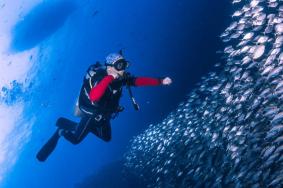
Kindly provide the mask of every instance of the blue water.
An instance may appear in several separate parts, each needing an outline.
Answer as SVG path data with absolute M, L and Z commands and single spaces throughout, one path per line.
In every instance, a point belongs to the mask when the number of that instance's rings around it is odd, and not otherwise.
M 147 128 L 149 124 L 159 122 L 182 101 L 203 75 L 212 70 L 212 66 L 221 59 L 215 52 L 223 47 L 218 37 L 228 24 L 231 12 L 229 1 L 221 0 L 216 2 L 208 0 L 193 1 L 183 0 L 146 0 L 142 1 L 134 0 L 120 0 L 94 1 L 90 0 L 78 1 L 53 1 L 45 2 L 34 7 L 26 16 L 24 20 L 15 25 L 13 32 L 13 41 L 11 48 L 15 53 L 27 50 L 35 46 L 40 46 L 40 57 L 38 63 L 40 69 L 29 97 L 30 103 L 26 111 L 27 116 L 36 113 L 36 123 L 33 127 L 33 133 L 30 141 L 25 147 L 16 164 L 4 181 L 3 187 L 10 188 L 33 187 L 73 187 L 84 182 L 86 178 L 98 172 L 106 165 L 121 160 L 131 138 Z M 55 130 L 54 124 L 57 118 L 61 116 L 77 121 L 79 120 L 73 116 L 73 107 L 80 88 L 83 76 L 88 66 L 98 60 L 102 61 L 108 53 L 117 51 L 123 49 L 126 57 L 131 61 L 130 72 L 138 76 L 150 76 L 155 77 L 170 76 L 173 80 L 173 85 L 169 87 L 134 88 L 134 94 L 142 109 L 138 112 L 134 111 L 126 90 L 120 103 L 127 109 L 112 122 L 112 132 L 113 138 L 110 143 L 105 143 L 91 134 L 80 144 L 75 146 L 61 139 L 55 151 L 45 163 L 36 162 L 35 155 L 38 150 Z

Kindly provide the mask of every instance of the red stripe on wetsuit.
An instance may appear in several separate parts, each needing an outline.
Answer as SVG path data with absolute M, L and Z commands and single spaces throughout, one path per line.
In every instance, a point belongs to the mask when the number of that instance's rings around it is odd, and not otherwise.
M 110 83 L 114 80 L 114 77 L 112 75 L 108 75 L 104 77 L 96 86 L 92 88 L 89 95 L 90 97 L 91 102 L 94 102 L 99 101 L 105 92 Z M 156 86 L 161 84 L 161 80 L 160 79 L 144 77 L 139 77 L 135 79 L 135 81 L 134 85 L 137 86 Z

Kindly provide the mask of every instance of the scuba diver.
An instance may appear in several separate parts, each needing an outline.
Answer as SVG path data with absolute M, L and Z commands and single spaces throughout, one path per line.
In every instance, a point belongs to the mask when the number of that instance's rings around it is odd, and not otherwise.
M 124 85 L 127 88 L 135 109 L 139 111 L 139 107 L 134 98 L 131 90 L 131 86 L 148 86 L 169 85 L 173 82 L 169 77 L 163 78 L 136 77 L 125 71 L 129 66 L 129 62 L 123 57 L 122 50 L 118 53 L 111 53 L 106 58 L 105 66 L 102 66 L 99 62 L 89 67 L 83 81 L 78 100 L 76 104 L 75 115 L 81 118 L 79 123 L 74 122 L 65 118 L 58 118 L 56 125 L 58 127 L 56 131 L 53 135 L 37 154 L 37 159 L 43 163 L 55 148 L 59 139 L 61 136 L 73 144 L 79 144 L 87 135 L 90 132 L 94 134 L 101 139 L 107 142 L 111 141 L 111 129 L 110 120 L 115 118 L 119 112 L 122 112 L 124 108 L 119 105 L 119 101 L 122 94 L 122 89 Z

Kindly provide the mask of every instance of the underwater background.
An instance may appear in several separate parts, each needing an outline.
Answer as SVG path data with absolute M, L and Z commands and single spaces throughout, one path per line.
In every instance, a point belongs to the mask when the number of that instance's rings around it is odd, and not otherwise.
M 201 111 L 208 106 L 202 102 L 218 101 L 217 105 L 224 107 L 219 98 L 205 99 L 206 91 L 195 92 L 201 97 L 192 98 L 188 103 L 194 105 L 192 112 L 200 115 L 191 120 L 197 124 L 191 124 L 182 119 L 179 109 L 188 109 L 184 102 L 195 88 L 208 88 L 216 82 L 213 74 L 212 82 L 202 87 L 198 84 L 208 73 L 224 68 L 223 63 L 228 61 L 231 65 L 242 57 L 229 59 L 223 52 L 232 53 L 219 37 L 232 22 L 231 16 L 236 9 L 246 4 L 254 8 L 260 6 L 265 8 L 269 6 L 268 1 L 248 1 L 240 3 L 224 0 L 215 1 L 203 0 L 198 1 L 178 0 L 132 1 L 124 0 L 119 1 L 109 0 L 105 1 L 83 0 L 25 0 L 15 1 L 1 0 L 0 5 L 0 159 L 0 187 L 9 188 L 34 187 L 97 187 L 101 188 L 122 187 L 185 187 L 182 183 L 196 187 L 205 185 L 196 183 L 205 177 L 203 174 L 209 174 L 208 182 L 215 177 L 221 179 L 242 172 L 238 167 L 230 171 L 229 166 L 241 164 L 236 158 L 242 153 L 252 149 L 254 140 L 237 143 L 241 139 L 234 139 L 235 145 L 227 143 L 233 134 L 227 134 L 227 140 L 213 146 L 214 132 L 208 135 L 194 129 L 194 134 L 200 134 L 197 140 L 189 140 L 190 149 L 184 144 L 170 145 L 176 155 L 206 156 L 210 151 L 216 158 L 205 157 L 193 167 L 183 163 L 168 163 L 167 153 L 154 159 L 151 155 L 160 148 L 152 143 L 163 142 L 159 131 L 163 129 L 159 123 L 168 125 L 166 132 L 177 143 L 187 143 L 177 132 L 189 126 L 205 130 L 215 116 L 203 120 L 201 116 L 210 113 Z M 55 130 L 55 123 L 58 117 L 64 117 L 79 121 L 73 114 L 75 104 L 86 69 L 97 61 L 103 62 L 108 53 L 123 49 L 125 56 L 131 63 L 130 72 L 136 76 L 171 77 L 174 81 L 170 87 L 134 88 L 134 94 L 141 108 L 139 112 L 134 111 L 126 90 L 120 104 L 127 109 L 112 121 L 112 142 L 105 143 L 91 134 L 79 145 L 73 146 L 62 138 L 56 149 L 45 163 L 39 163 L 34 156 Z M 275 157 L 275 145 L 262 144 L 259 151 L 244 157 L 254 159 L 250 156 L 263 156 L 263 161 L 270 161 L 259 171 L 269 171 L 270 174 L 259 174 L 258 178 L 265 180 L 257 186 L 281 186 L 282 180 L 270 172 L 282 169 L 281 162 L 271 168 L 269 163 L 281 157 L 281 148 Z M 250 135 L 262 140 L 273 127 L 269 127 L 268 118 L 260 128 L 264 133 L 253 130 L 252 121 L 247 122 Z M 228 116 L 221 116 L 223 130 L 229 118 L 228 124 L 239 125 L 236 118 L 241 118 L 234 114 L 230 114 L 228 109 L 237 110 L 247 107 L 233 106 L 227 107 Z M 242 177 L 247 174 L 243 173 L 229 181 L 216 181 L 218 186 L 244 186 Z M 226 164 L 226 172 L 218 171 L 217 166 L 222 167 L 219 161 L 226 161 L 226 150 L 238 154 L 230 160 L 237 160 Z M 267 14 L 279 14 L 277 9 L 283 2 L 278 0 L 276 8 L 269 7 Z M 169 175 L 160 175 L 166 168 L 159 169 L 164 163 L 168 164 Z M 280 114 L 282 98 L 275 103 L 279 108 L 271 115 Z M 179 168 L 194 178 L 184 180 Z M 243 94 L 248 88 L 234 88 L 234 92 Z M 242 165 L 247 173 L 251 168 L 258 169 L 253 166 Z M 250 146 L 245 150 L 237 151 L 243 144 Z M 225 74 L 227 80 L 232 81 L 234 75 Z M 283 77 L 280 72 L 267 78 Z M 212 172 L 202 167 L 211 164 Z M 172 157 L 173 161 L 181 161 L 182 157 Z M 209 109 L 213 109 L 217 112 L 218 107 L 208 105 Z M 217 128 L 217 122 L 210 127 L 220 132 Z M 257 119 L 264 116 L 255 116 L 254 122 L 258 123 Z M 204 148 L 199 147 L 199 140 L 203 142 Z M 222 66 L 215 68 L 214 65 L 220 62 Z M 263 107 L 272 103 L 260 103 Z M 237 135 L 238 128 L 231 131 Z M 273 143 L 275 139 L 270 139 L 268 143 Z M 189 166 L 193 172 L 186 171 Z M 154 137 L 146 136 L 151 132 Z M 256 107 L 249 109 L 252 113 Z M 233 184 L 236 178 L 240 181 Z M 193 153 L 179 152 L 183 150 Z M 153 162 L 145 166 L 149 160 Z M 144 155 L 139 154 L 140 148 Z M 231 72 L 237 72 L 235 67 Z M 258 96 L 263 91 L 259 89 Z M 187 160 L 195 161 L 193 157 Z M 253 78 L 260 78 L 255 74 Z M 272 87 L 268 85 L 262 89 Z M 196 177 L 188 173 L 195 173 Z M 274 37 L 271 31 L 270 38 Z M 207 183 L 208 188 L 213 186 Z M 231 127 L 224 131 L 234 129 Z M 264 164 L 261 160 L 256 162 Z M 264 109 L 270 114 L 269 109 Z M 247 103 L 251 106 L 255 103 Z M 224 133 L 221 137 L 226 138 Z M 272 161 L 268 159 L 273 156 Z M 228 146 L 221 149 L 214 149 Z M 277 128 L 277 132 L 282 130 Z M 158 151 L 155 156 L 159 156 Z M 143 175 L 144 179 L 138 175 Z

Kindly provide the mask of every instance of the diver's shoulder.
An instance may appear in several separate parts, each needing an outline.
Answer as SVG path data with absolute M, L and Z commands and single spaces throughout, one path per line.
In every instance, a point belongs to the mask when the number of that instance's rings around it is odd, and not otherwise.
M 98 80 L 105 76 L 107 73 L 106 69 L 102 67 L 98 67 L 93 65 L 90 65 L 87 70 L 85 75 L 84 80 L 87 81 L 90 79 L 93 80 L 95 80 L 99 79 Z
M 95 64 L 91 65 L 90 65 L 87 71 L 89 73 L 91 73 L 91 75 L 102 75 L 107 73 L 105 67 L 103 66 L 98 66 Z

